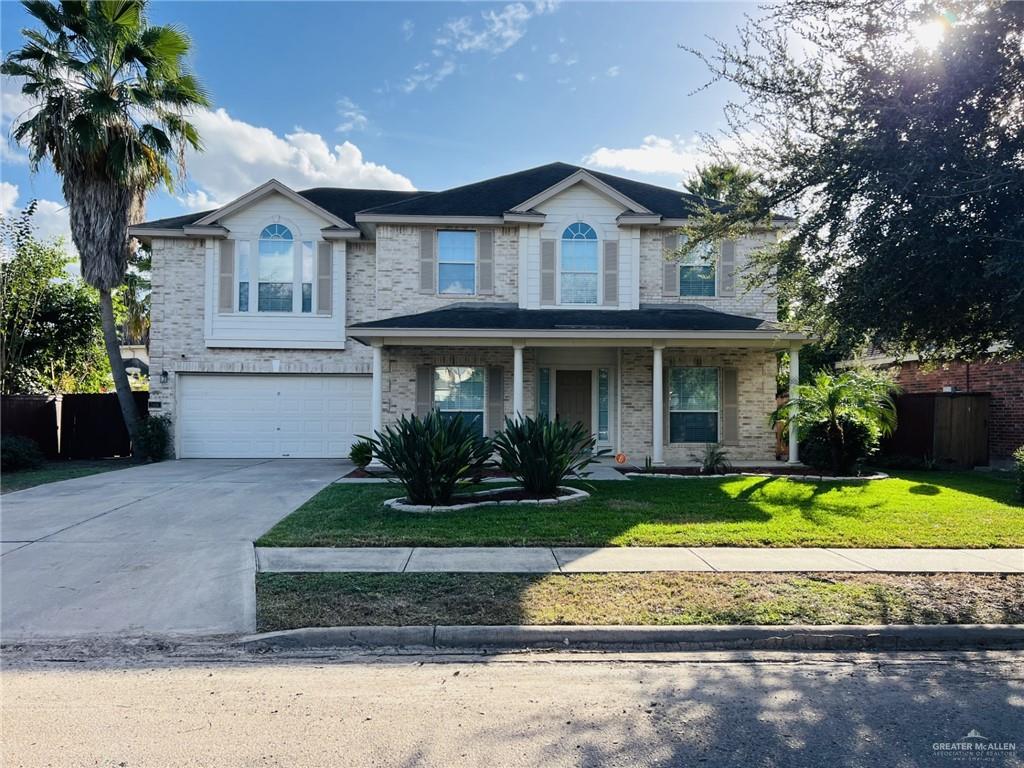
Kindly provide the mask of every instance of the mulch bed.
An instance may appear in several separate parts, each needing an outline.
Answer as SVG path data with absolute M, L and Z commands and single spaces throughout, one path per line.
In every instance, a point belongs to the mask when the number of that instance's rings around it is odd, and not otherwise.
M 731 468 L 728 473 L 767 474 L 780 476 L 801 475 L 812 475 L 824 477 L 836 477 L 836 473 L 826 470 L 813 469 L 806 467 L 752 467 L 744 466 Z M 614 467 L 621 473 L 690 476 L 698 476 L 705 475 L 699 467 L 657 467 L 653 469 L 624 467 Z M 726 473 L 714 473 L 721 476 Z
M 372 472 L 360 468 L 356 468 L 344 476 L 344 478 L 361 479 L 371 478 L 386 479 L 393 479 L 394 475 L 390 472 L 386 471 Z M 480 475 L 482 479 L 503 479 L 512 480 L 511 476 L 507 473 L 501 470 L 493 468 L 483 469 Z

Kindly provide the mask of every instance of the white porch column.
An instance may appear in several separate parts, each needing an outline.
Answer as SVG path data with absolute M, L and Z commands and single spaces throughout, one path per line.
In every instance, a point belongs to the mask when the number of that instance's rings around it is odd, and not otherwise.
M 513 418 L 520 419 L 524 416 L 524 370 L 523 357 L 524 345 L 513 345 L 514 358 L 513 365 Z
M 797 388 L 799 384 L 799 345 L 793 344 L 790 349 L 789 366 L 789 396 L 791 403 L 797 396 Z M 790 411 L 788 443 L 788 450 L 789 454 L 788 463 L 793 464 L 799 464 L 798 447 L 798 433 L 797 426 L 793 417 L 796 413 L 795 408 Z
M 653 395 L 652 410 L 653 418 L 652 441 L 652 463 L 656 465 L 664 464 L 663 452 L 664 440 L 664 397 L 663 374 L 663 347 L 656 345 L 653 349 L 653 360 L 652 385 Z
M 382 429 L 383 378 L 383 364 L 382 347 L 379 343 L 375 343 L 372 348 L 372 383 L 371 406 L 371 429 L 375 433 Z

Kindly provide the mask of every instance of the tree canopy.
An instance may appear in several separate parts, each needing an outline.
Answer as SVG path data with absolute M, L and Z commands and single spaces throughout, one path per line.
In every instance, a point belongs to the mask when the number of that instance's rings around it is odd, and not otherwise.
M 836 349 L 849 351 L 868 345 L 896 352 L 914 351 L 927 356 L 982 356 L 993 347 L 1012 354 L 1024 351 L 1024 3 L 953 0 L 940 15 L 931 4 L 914 0 L 787 0 L 745 20 L 736 44 L 714 41 L 710 51 L 691 51 L 707 63 L 713 79 L 737 85 L 743 96 L 726 106 L 727 131 L 717 139 L 716 155 L 758 172 L 760 194 L 744 196 L 730 212 L 707 213 L 688 233 L 692 242 L 735 234 L 762 223 L 773 211 L 795 216 L 778 245 L 762 249 L 747 280 L 778 283 L 787 319 L 810 328 Z

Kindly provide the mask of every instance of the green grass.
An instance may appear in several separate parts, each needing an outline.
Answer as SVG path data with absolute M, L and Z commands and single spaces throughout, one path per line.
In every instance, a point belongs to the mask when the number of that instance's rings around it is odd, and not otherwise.
M 19 471 L 19 472 L 4 473 L 0 479 L 0 493 L 7 493 L 49 483 L 125 468 L 132 465 L 132 459 L 106 459 L 102 460 L 80 460 L 49 462 L 37 469 Z
M 1012 480 L 975 472 L 900 472 L 888 480 L 815 483 L 778 478 L 640 479 L 624 482 L 606 481 L 584 484 L 594 495 L 583 503 L 550 507 L 486 507 L 473 510 L 420 514 L 384 510 L 380 502 L 402 492 L 394 485 L 338 484 L 328 487 L 266 533 L 257 543 L 261 546 L 515 546 L 538 545 L 591 546 L 757 546 L 968 547 L 1024 547 L 1024 506 L 1015 501 Z
M 1024 577 L 952 574 L 935 576 L 872 574 L 732 574 L 658 573 L 542 575 L 481 574 L 262 574 L 257 577 L 258 626 L 262 632 L 308 626 L 471 624 L 583 624 L 684 625 L 703 624 L 875 624 L 1018 623 L 1024 620 Z

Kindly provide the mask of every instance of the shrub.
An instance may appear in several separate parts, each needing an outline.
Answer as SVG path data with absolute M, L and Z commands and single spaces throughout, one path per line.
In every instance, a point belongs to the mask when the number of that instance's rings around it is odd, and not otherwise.
M 847 420 L 841 420 L 842 438 L 838 461 L 833 448 L 833 443 L 829 434 L 829 424 L 816 424 L 809 427 L 800 443 L 800 457 L 803 463 L 810 467 L 820 470 L 829 470 L 839 474 L 849 475 L 858 472 L 863 461 L 877 450 L 877 441 L 873 442 L 869 432 L 863 425 Z
M 727 456 L 727 451 L 718 444 L 707 444 L 703 454 L 694 457 L 699 459 L 701 463 L 701 474 L 709 475 L 722 474 L 728 471 L 732 467 Z
M 369 465 L 373 457 L 373 446 L 369 440 L 365 439 L 361 439 L 352 444 L 350 451 L 349 458 L 357 468 L 364 469 Z
M 1024 446 L 1020 446 L 1014 453 L 1013 456 L 1015 463 L 1017 478 L 1017 493 L 1019 498 L 1024 502 Z
M 892 432 L 896 425 L 896 411 L 892 396 L 898 389 L 888 376 L 865 371 L 851 371 L 837 374 L 819 370 L 809 384 L 799 385 L 795 398 L 782 405 L 771 414 L 772 424 L 781 422 L 786 427 L 791 420 L 797 424 L 800 441 L 808 451 L 802 459 L 812 466 L 829 469 L 838 474 L 846 472 L 877 450 L 881 437 Z
M 402 416 L 396 424 L 387 427 L 372 438 L 359 437 L 371 443 L 372 451 L 382 464 L 393 472 L 404 487 L 408 501 L 414 504 L 433 505 L 449 504 L 457 487 L 467 484 L 480 476 L 482 469 L 489 459 L 492 448 L 491 441 L 477 434 L 471 425 L 458 416 L 453 419 L 444 419 L 436 409 L 423 418 Z
M 515 420 L 506 418 L 504 429 L 495 436 L 494 443 L 498 466 L 518 480 L 529 494 L 537 496 L 554 496 L 560 483 L 570 474 L 580 475 L 583 470 L 607 451 L 594 452 L 596 441 L 586 427 L 580 422 L 570 426 L 560 421 L 550 421 L 545 415 L 535 419 L 526 417 Z
M 0 440 L 0 467 L 5 473 L 37 468 L 41 466 L 45 460 L 44 456 L 37 443 L 32 439 L 16 435 L 4 435 Z
M 136 449 L 137 456 L 155 462 L 164 461 L 170 455 L 171 435 L 171 419 L 165 415 L 149 415 L 139 421 Z

